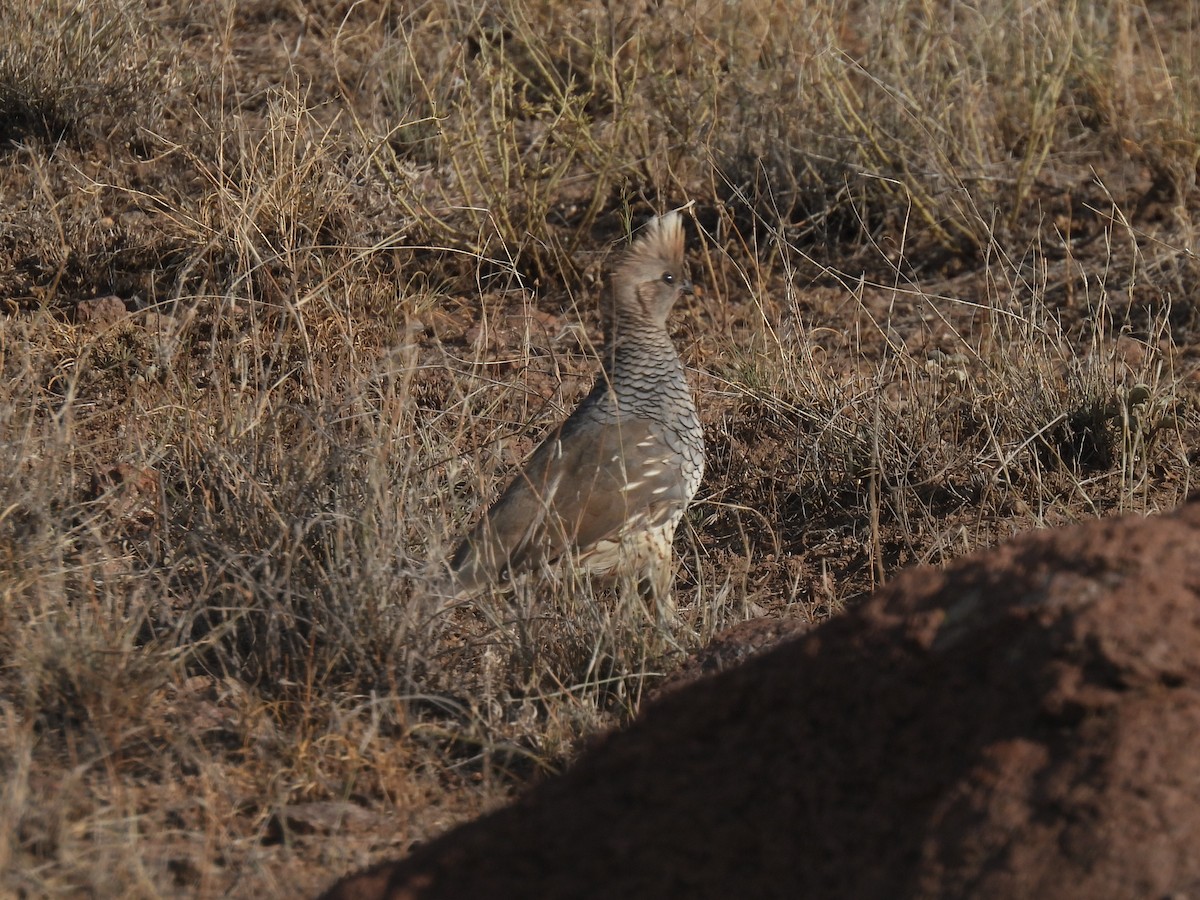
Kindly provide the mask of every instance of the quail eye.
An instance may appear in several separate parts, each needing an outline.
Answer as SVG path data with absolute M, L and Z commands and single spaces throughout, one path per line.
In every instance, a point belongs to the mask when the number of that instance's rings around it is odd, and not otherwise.
M 662 276 L 662 280 L 665 284 L 669 285 L 673 285 L 675 282 L 675 276 L 670 272 L 664 272 Z

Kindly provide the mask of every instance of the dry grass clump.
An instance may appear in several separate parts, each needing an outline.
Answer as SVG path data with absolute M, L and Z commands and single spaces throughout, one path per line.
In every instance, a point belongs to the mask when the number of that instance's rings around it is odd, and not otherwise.
M 766 31 L 753 56 L 731 71 L 735 120 L 714 139 L 714 148 L 736 196 L 818 238 L 887 232 L 917 242 L 917 249 L 981 255 L 995 239 L 1020 243 L 1037 233 L 1040 218 L 1032 209 L 1088 180 L 1121 192 L 1129 175 L 1123 166 L 1108 167 L 1115 158 L 1146 169 L 1160 191 L 1180 199 L 1193 187 L 1196 150 L 1194 112 L 1198 83 L 1186 59 L 1195 26 L 1163 28 L 1161 16 L 1136 2 L 1106 6 L 1012 2 L 949 4 L 920 1 L 893 4 L 873 17 L 819 3 L 801 14 L 811 18 Z M 891 263 L 922 264 L 901 247 L 881 249 Z M 1180 55 L 1166 55 L 1162 42 L 1169 40 Z
M 505 798 L 535 772 L 560 768 L 591 733 L 624 720 L 687 650 L 748 615 L 829 616 L 910 562 L 939 563 L 1018 531 L 1119 511 L 1168 509 L 1189 492 L 1200 421 L 1195 375 L 1200 327 L 1191 298 L 1196 190 L 1196 27 L 1186 13 L 1138 4 L 811 4 L 464 3 L 51 3 L 15 0 L 0 8 L 0 375 L 0 893 L 149 896 L 305 893 L 350 865 L 403 848 Z M 696 199 L 690 259 L 701 293 L 676 313 L 676 340 L 693 372 L 711 451 L 707 479 L 679 537 L 678 621 L 664 627 L 619 593 L 600 594 L 566 570 L 438 616 L 427 589 L 436 562 L 552 423 L 564 417 L 591 385 L 604 261 L 643 213 Z
M 37 141 L 82 140 L 84 129 L 120 128 L 119 117 L 137 109 L 137 126 L 153 127 L 155 111 L 152 104 L 143 102 L 163 88 L 154 26 L 145 19 L 143 4 L 126 0 L 48 0 L 44 3 L 10 3 L 0 9 L 0 31 L 5 35 L 5 53 L 0 62 L 0 141 Z

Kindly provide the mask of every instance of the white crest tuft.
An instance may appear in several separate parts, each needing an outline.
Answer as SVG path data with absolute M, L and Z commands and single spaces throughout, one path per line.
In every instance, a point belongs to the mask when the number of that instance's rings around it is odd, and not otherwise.
M 684 255 L 684 236 L 682 216 L 679 211 L 672 211 L 651 219 L 637 236 L 624 257 L 623 263 L 627 265 L 636 265 L 648 260 L 658 260 L 674 266 L 682 266 Z

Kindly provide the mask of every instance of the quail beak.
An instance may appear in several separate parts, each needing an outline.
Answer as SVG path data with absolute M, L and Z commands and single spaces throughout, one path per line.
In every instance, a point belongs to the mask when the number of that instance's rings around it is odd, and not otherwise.
M 694 295 L 694 287 L 692 282 L 689 278 L 685 278 L 680 286 L 681 293 L 691 296 Z

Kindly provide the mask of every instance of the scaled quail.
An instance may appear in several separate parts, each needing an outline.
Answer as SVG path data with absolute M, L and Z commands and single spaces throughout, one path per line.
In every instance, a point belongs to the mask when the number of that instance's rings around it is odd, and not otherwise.
M 602 372 L 591 392 L 567 420 L 550 433 L 503 493 L 456 548 L 450 560 L 451 580 L 445 593 L 459 600 L 521 572 L 570 554 L 585 572 L 595 575 L 633 578 L 661 604 L 669 602 L 673 533 L 701 483 L 704 465 L 704 436 L 684 370 L 667 329 L 667 316 L 680 295 L 693 292 L 684 267 L 684 233 L 679 211 L 652 219 L 610 272 L 610 292 L 602 308 L 603 327 Z

